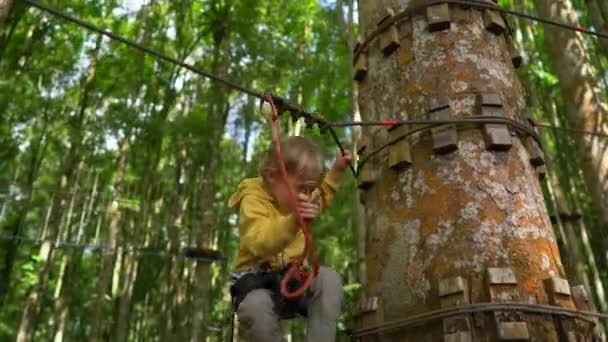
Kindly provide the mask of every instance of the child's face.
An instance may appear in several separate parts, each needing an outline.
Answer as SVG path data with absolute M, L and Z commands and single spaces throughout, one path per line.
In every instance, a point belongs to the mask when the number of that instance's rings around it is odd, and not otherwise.
M 287 179 L 295 193 L 296 199 L 300 193 L 312 198 L 312 194 L 319 186 L 319 177 L 312 177 L 288 175 Z M 288 211 L 290 207 L 289 191 L 285 183 L 280 175 L 272 175 L 269 183 L 272 194 L 278 202 L 281 211 Z

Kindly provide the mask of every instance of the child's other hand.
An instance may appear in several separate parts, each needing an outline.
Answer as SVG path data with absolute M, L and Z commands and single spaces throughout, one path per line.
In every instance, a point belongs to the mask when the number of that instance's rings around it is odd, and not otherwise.
M 352 160 L 352 155 L 350 151 L 346 150 L 345 150 L 343 154 L 338 147 L 336 154 L 336 158 L 333 166 L 336 171 L 343 172 L 350 164 Z
M 298 204 L 300 213 L 304 219 L 308 220 L 312 220 L 318 217 L 320 213 L 320 209 L 319 200 L 318 196 L 312 197 L 312 198 L 304 194 L 298 194 Z

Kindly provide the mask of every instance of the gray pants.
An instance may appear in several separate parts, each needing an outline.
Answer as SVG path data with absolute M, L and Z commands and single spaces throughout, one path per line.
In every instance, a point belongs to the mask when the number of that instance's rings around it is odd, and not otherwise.
M 312 342 L 334 342 L 336 335 L 336 322 L 341 309 L 342 295 L 342 283 L 339 275 L 335 271 L 322 266 L 310 289 L 310 295 L 307 305 L 307 341 Z M 251 342 L 281 342 L 285 341 L 280 332 L 278 316 L 274 310 L 274 304 L 269 291 L 261 288 L 250 292 L 243 300 L 236 310 L 240 322 Z

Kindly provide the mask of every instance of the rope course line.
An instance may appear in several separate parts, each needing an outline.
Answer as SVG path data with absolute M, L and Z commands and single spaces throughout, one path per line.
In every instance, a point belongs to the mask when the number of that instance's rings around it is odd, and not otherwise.
M 568 132 L 594 136 L 602 138 L 608 138 L 608 134 L 600 132 L 597 132 L 580 129 L 572 128 L 561 127 L 548 124 L 543 122 L 535 121 L 534 122 L 535 127 L 537 127 L 545 129 L 556 130 Z
M 16 243 L 24 242 L 36 246 L 40 246 L 46 243 L 50 243 L 57 249 L 80 249 L 96 253 L 115 254 L 121 249 L 127 252 L 136 254 L 139 256 L 155 256 L 168 258 L 169 257 L 178 257 L 200 261 L 225 263 L 227 261 L 225 257 L 221 256 L 219 252 L 190 247 L 184 247 L 177 251 L 169 251 L 153 247 L 125 246 L 119 246 L 112 248 L 104 244 L 81 244 L 73 242 L 61 240 L 39 239 L 34 239 L 19 235 L 12 235 L 0 234 L 0 240 Z
M 108 30 L 99 27 L 91 23 L 34 0 L 19 0 L 28 5 L 70 22 L 94 32 L 105 36 L 160 59 L 186 69 L 194 73 L 220 83 L 227 87 L 257 98 L 264 101 L 267 101 L 265 94 L 243 86 L 179 60 L 131 40 L 118 35 Z M 325 124 L 324 120 L 301 108 L 290 103 L 283 98 L 271 93 L 270 94 L 279 112 L 288 111 L 292 112 L 296 118 L 303 117 L 310 123 Z M 334 130 L 330 128 L 329 130 L 341 152 L 345 152 L 344 148 L 340 142 Z M 351 166 L 351 171 L 355 174 L 355 169 Z
M 326 120 L 290 103 L 285 98 L 269 93 L 262 93 L 245 87 L 157 51 L 136 42 L 120 36 L 76 17 L 34 0 L 20 0 L 24 3 L 45 12 L 127 45 L 133 48 L 165 61 L 186 69 L 194 73 L 220 83 L 227 87 L 257 98 L 263 101 L 268 101 L 267 95 L 269 95 L 277 108 L 278 114 L 287 111 L 291 112 L 293 119 L 304 118 L 308 127 L 317 124 L 323 133 L 326 129 L 343 154 L 345 150 L 333 128 L 339 127 L 356 126 L 383 126 L 427 124 L 427 126 L 408 132 L 405 136 L 435 127 L 440 124 L 494 123 L 505 123 L 527 133 L 540 143 L 538 135 L 528 127 L 512 119 L 496 117 L 486 118 L 481 121 L 481 116 L 475 121 L 472 117 L 466 118 L 446 120 L 388 120 L 335 123 Z M 519 16 L 564 28 L 570 29 L 608 39 L 608 34 L 600 33 L 569 25 L 498 7 L 493 3 L 481 0 L 435 0 L 408 9 L 386 20 L 361 43 L 355 51 L 355 59 L 376 36 L 395 22 L 404 18 L 430 5 L 444 3 L 456 4 L 485 9 L 492 9 L 508 14 Z M 583 134 L 594 135 L 600 137 L 608 138 L 606 134 L 599 132 L 594 132 L 557 127 L 544 124 L 535 124 L 536 127 L 552 129 L 567 130 Z M 350 168 L 355 177 L 358 173 L 351 163 Z M 401 140 L 406 136 L 400 138 L 392 143 Z
M 561 307 L 542 304 L 516 303 L 478 303 L 440 309 L 403 319 L 398 319 L 382 323 L 366 328 L 353 331 L 353 337 L 360 337 L 387 331 L 419 326 L 431 321 L 459 315 L 474 313 L 500 311 L 517 311 L 534 314 L 544 314 L 560 316 L 583 320 L 590 323 L 596 323 L 588 317 L 598 318 L 604 320 L 608 320 L 608 314 L 589 311 L 578 310 Z
M 505 124 L 514 128 L 530 136 L 541 145 L 541 140 L 537 133 L 530 127 L 516 120 L 507 117 L 485 116 L 473 116 L 457 119 L 432 120 L 428 119 L 408 120 L 387 120 L 360 122 L 352 122 L 348 125 L 369 126 L 389 126 L 412 125 L 425 125 L 425 126 L 414 128 L 378 147 L 371 152 L 366 154 L 359 164 L 358 171 L 374 156 L 386 148 L 414 134 L 429 130 L 443 124 L 454 124 L 458 125 L 469 124 L 483 124 L 492 123 Z M 340 122 L 333 125 L 345 125 Z
M 368 46 L 368 45 L 384 31 L 396 22 L 412 16 L 429 6 L 445 3 L 471 7 L 482 9 L 488 9 L 495 10 L 502 13 L 520 17 L 545 24 L 550 25 L 591 35 L 608 40 L 608 33 L 597 32 L 584 28 L 555 21 L 543 18 L 529 14 L 499 7 L 495 3 L 491 3 L 481 0 L 436 0 L 434 1 L 428 1 L 408 7 L 403 11 L 385 20 L 360 43 L 357 46 L 353 55 L 353 60 L 356 61 L 359 56 Z

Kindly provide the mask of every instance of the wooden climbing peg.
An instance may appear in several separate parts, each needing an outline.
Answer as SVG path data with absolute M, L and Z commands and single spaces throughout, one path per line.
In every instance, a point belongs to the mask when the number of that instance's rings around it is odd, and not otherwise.
M 401 125 L 403 126 L 393 126 L 388 129 L 389 133 L 389 141 L 393 142 L 398 139 L 400 140 L 393 143 L 389 148 L 389 167 L 393 169 L 402 169 L 407 167 L 412 164 L 412 160 L 410 146 L 408 140 L 400 137 L 406 134 L 408 129 L 407 126 Z
M 511 267 L 492 267 L 487 269 L 487 285 L 491 303 L 501 303 L 518 302 L 522 299 L 517 284 L 517 280 Z M 493 314 L 499 340 L 529 340 L 530 336 L 525 317 L 521 312 L 513 311 L 495 311 Z
M 441 279 L 438 284 L 438 289 L 441 307 L 444 308 L 456 306 L 460 306 L 470 304 L 470 299 L 467 279 L 460 276 Z M 463 314 L 455 317 L 450 317 L 443 319 L 443 325 L 444 341 L 452 341 L 467 342 L 472 341 L 471 328 L 472 327 L 470 315 Z
M 367 73 L 367 56 L 365 52 L 361 51 L 356 58 L 354 62 L 354 79 L 359 82 L 360 82 L 366 77 Z M 354 49 L 355 52 L 359 49 L 360 43 L 357 43 Z
M 506 26 L 504 20 L 501 15 L 497 12 L 492 10 L 486 9 L 484 12 L 483 17 L 485 28 L 489 31 L 497 35 L 504 33 Z
M 518 47 L 513 43 L 510 47 L 511 60 L 513 65 L 515 69 L 519 68 L 523 63 L 523 58 Z
M 380 35 L 380 46 L 381 50 L 386 57 L 391 54 L 400 46 L 399 39 L 399 34 L 396 25 L 392 22 Z M 377 25 L 380 27 L 388 20 L 395 16 L 393 9 L 388 6 L 385 10 L 385 14 L 382 18 Z
M 366 190 L 370 189 L 377 180 L 378 175 L 377 170 L 373 167 L 371 158 L 366 160 L 365 164 L 359 166 L 360 169 L 358 177 L 358 188 L 362 190 Z M 362 143 L 360 148 L 358 150 L 358 156 L 360 160 L 364 160 L 371 147 L 368 139 L 365 135 L 362 139 Z
M 442 31 L 450 28 L 451 24 L 449 5 L 448 3 L 441 3 L 426 7 L 426 15 L 428 26 L 428 30 L 431 32 Z
M 530 163 L 535 167 L 541 166 L 545 164 L 544 157 L 544 153 L 542 149 L 536 140 L 531 136 L 526 136 L 524 140 L 524 145 L 528 151 Z M 535 126 L 533 121 L 529 117 L 528 113 L 523 113 L 523 116 L 529 121 L 531 126 L 534 131 L 538 134 L 538 130 Z
M 487 150 L 506 151 L 510 149 L 512 145 L 512 141 L 510 132 L 506 124 L 487 123 L 483 125 L 483 134 Z M 479 99 L 481 110 L 481 116 L 489 116 L 504 117 L 502 102 L 499 94 L 495 93 L 489 93 L 485 92 L 480 94 Z
M 432 128 L 431 132 L 433 144 L 433 152 L 439 154 L 446 154 L 455 150 L 458 148 L 458 138 L 456 128 L 454 124 L 443 124 L 438 127 Z M 429 117 L 432 120 L 445 120 L 451 118 L 451 112 L 449 100 L 446 96 L 441 96 L 431 99 L 431 103 Z

